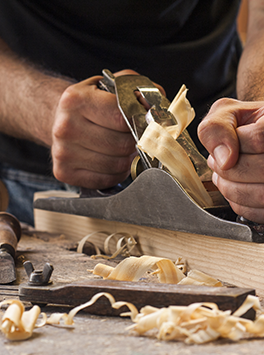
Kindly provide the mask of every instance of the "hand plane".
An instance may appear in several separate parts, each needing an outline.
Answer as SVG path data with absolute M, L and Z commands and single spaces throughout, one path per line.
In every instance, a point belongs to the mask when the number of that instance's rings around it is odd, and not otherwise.
M 55 198 L 39 199 L 34 202 L 34 208 L 64 213 L 73 214 L 112 221 L 176 231 L 251 242 L 264 242 L 264 237 L 251 226 L 236 222 L 237 217 L 223 197 L 220 203 L 212 207 L 202 208 L 193 201 L 180 183 L 161 167 L 159 162 L 150 160 L 143 152 L 138 149 L 140 159 L 132 169 L 133 181 L 124 188 L 120 185 L 111 189 L 97 191 L 84 189 L 78 198 Z M 140 139 L 149 122 L 153 120 L 162 125 L 170 125 L 177 124 L 177 120 L 169 110 L 170 103 L 147 77 L 139 75 L 128 75 L 115 77 L 109 70 L 103 71 L 104 78 L 100 83 L 101 88 L 116 94 L 118 106 L 136 142 Z M 177 140 L 186 151 L 201 181 L 210 181 L 211 172 L 207 165 L 206 160 L 198 151 L 186 130 L 184 130 Z M 146 109 L 140 102 L 134 92 L 137 92 L 150 108 Z

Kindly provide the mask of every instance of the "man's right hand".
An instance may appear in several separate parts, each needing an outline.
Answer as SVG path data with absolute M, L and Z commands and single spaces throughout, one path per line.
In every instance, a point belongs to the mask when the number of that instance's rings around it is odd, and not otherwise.
M 132 161 L 136 154 L 135 141 L 117 105 L 116 95 L 98 89 L 98 81 L 102 78 L 98 76 L 90 78 L 79 83 L 69 86 L 62 95 L 56 113 L 52 133 L 53 140 L 52 145 L 53 173 L 57 179 L 72 185 L 94 189 L 111 187 L 125 180 L 129 174 Z M 138 74 L 132 71 L 123 71 L 114 75 Z

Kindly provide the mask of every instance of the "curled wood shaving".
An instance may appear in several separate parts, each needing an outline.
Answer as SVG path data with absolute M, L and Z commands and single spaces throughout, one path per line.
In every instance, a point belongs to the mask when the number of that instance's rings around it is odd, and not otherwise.
M 152 159 L 157 158 L 161 163 L 180 184 L 193 199 L 198 204 L 202 207 L 212 206 L 213 202 L 209 194 L 202 183 L 190 159 L 185 151 L 182 147 L 176 140 L 183 131 L 183 130 L 187 128 L 195 116 L 194 110 L 186 97 L 187 91 L 186 86 L 183 84 L 175 98 L 171 104 L 168 110 L 173 114 L 178 124 L 167 127 L 163 127 L 154 121 L 150 121 L 138 143 L 138 148 L 148 154 Z
M 78 244 L 77 251 L 77 253 L 82 253 L 83 251 L 84 246 L 87 241 L 89 241 L 92 245 L 94 248 L 96 252 L 96 254 L 100 254 L 101 253 L 100 250 L 97 245 L 90 240 L 94 235 L 101 234 L 108 236 L 110 234 L 104 231 L 96 231 L 92 233 L 87 235 L 83 238 L 81 240 Z
M 34 329 L 36 325 L 36 321 L 40 314 L 40 308 L 37 306 L 32 307 L 29 311 L 25 311 L 23 304 L 18 300 L 5 300 L 0 303 L 0 308 L 4 305 L 9 305 L 9 306 L 3 316 L 1 322 L 1 330 L 6 336 L 10 340 L 24 340 L 30 338 Z
M 93 274 L 101 276 L 106 279 L 125 281 L 137 281 L 149 270 L 153 270 L 158 277 L 160 282 L 165 283 L 177 283 L 185 277 L 185 276 L 173 262 L 168 259 L 148 256 L 144 256 L 138 257 L 130 257 L 125 259 L 118 264 L 115 268 L 110 266 L 105 265 L 100 263 L 96 265 L 93 271 Z
M 129 257 L 132 250 L 137 243 L 136 241 L 130 234 L 126 233 L 113 233 L 106 238 L 104 245 L 104 250 L 107 255 L 98 254 L 90 258 L 102 258 L 110 260 L 115 258 L 119 255 L 126 256 L 124 257 Z M 110 245 L 110 241 L 113 237 L 116 241 L 116 249 L 112 255 L 111 256 Z M 121 237 L 117 238 L 118 234 L 120 236 L 121 234 Z
M 223 285 L 220 281 L 212 277 L 205 274 L 200 271 L 194 269 L 189 271 L 186 278 L 182 279 L 179 283 L 179 284 L 186 285 L 198 285 L 205 286 L 218 287 L 222 287 Z
M 88 240 L 92 244 L 97 254 L 90 257 L 94 259 L 96 258 L 113 259 L 120 255 L 127 257 L 130 256 L 130 253 L 137 243 L 133 236 L 128 233 L 117 232 L 109 235 L 109 233 L 101 231 L 97 231 L 85 236 L 79 243 L 77 250 L 78 253 L 82 253 L 85 244 Z M 104 253 L 106 254 L 101 254 L 101 252 L 97 245 L 90 239 L 98 234 L 103 234 L 107 236 L 104 242 Z M 111 243 L 113 239 L 115 242 L 115 250 L 111 253 L 110 241 Z
M 168 131 L 156 122 L 151 122 L 147 127 L 138 143 L 138 147 L 149 155 L 152 159 L 155 157 L 167 168 L 172 176 L 177 180 L 187 193 L 191 196 L 194 201 L 202 207 L 212 206 L 213 204 L 212 200 L 209 194 L 206 190 L 197 173 L 192 163 L 187 154 L 180 144 L 176 141 Z
M 221 282 L 197 270 L 191 270 L 186 277 L 178 266 L 181 266 L 179 259 L 175 264 L 169 259 L 154 257 L 145 255 L 140 257 L 130 257 L 125 259 L 115 267 L 99 263 L 95 267 L 92 274 L 98 275 L 106 279 L 125 281 L 138 281 L 147 271 L 152 270 L 152 275 L 156 274 L 161 283 L 182 284 L 191 284 L 211 286 L 223 286 Z
M 194 109 L 191 107 L 190 103 L 186 97 L 188 91 L 185 85 L 183 84 L 179 91 L 172 102 L 168 109 L 174 116 L 176 119 L 178 124 L 177 125 L 168 127 L 169 130 L 173 129 L 174 133 L 173 135 L 175 140 L 176 139 L 177 139 L 184 129 L 188 127 L 188 126 L 192 121 L 194 119 L 195 115 Z

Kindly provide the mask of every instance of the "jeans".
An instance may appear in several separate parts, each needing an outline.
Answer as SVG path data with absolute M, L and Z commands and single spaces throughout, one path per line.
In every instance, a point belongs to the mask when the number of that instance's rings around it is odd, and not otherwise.
M 53 177 L 38 174 L 30 173 L 20 170 L 15 169 L 5 164 L 0 164 L 0 179 L 5 185 L 8 191 L 9 195 L 9 203 L 8 208 L 6 212 L 13 214 L 19 221 L 34 226 L 33 207 L 33 201 L 34 193 L 39 191 L 54 190 L 77 190 L 77 188 L 71 187 L 68 185 L 60 182 Z

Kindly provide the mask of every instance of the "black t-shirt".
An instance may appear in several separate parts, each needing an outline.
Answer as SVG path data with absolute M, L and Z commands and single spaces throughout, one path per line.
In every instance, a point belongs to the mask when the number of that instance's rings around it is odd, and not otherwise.
M 209 106 L 217 99 L 224 96 L 234 96 L 237 66 L 241 50 L 240 42 L 236 30 L 236 18 L 240 1 L 235 0 L 114 0 L 2 0 L 0 4 L 0 35 L 16 53 L 45 68 L 80 81 L 94 75 L 101 74 L 102 69 L 107 68 L 113 72 L 127 68 L 133 69 L 162 85 L 166 91 L 168 97 L 171 101 L 183 83 L 189 88 L 188 97 L 196 112 L 196 118 L 189 130 L 193 138 L 198 145 L 196 134 L 197 125 L 208 110 Z M 50 151 L 33 143 L 0 134 L 0 162 L 5 162 L 23 170 L 39 173 L 51 172 Z

